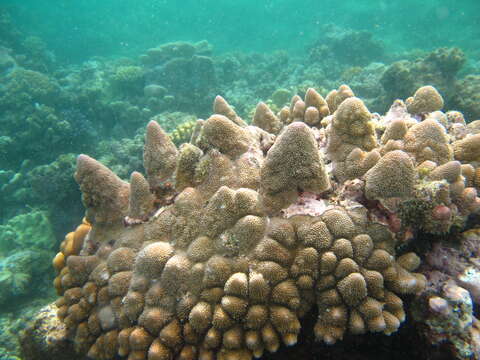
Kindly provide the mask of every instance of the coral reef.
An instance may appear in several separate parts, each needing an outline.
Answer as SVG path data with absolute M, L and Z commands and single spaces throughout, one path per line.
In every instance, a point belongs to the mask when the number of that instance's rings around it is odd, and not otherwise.
M 418 293 L 424 290 L 426 278 L 416 271 L 421 259 L 414 253 L 400 250 L 420 231 L 446 234 L 453 228 L 465 228 L 469 215 L 478 212 L 480 201 L 473 187 L 468 187 L 475 164 L 455 156 L 453 141 L 440 121 L 437 107 L 427 109 L 426 120 L 420 122 L 409 115 L 406 105 L 398 100 L 385 117 L 374 116 L 345 84 L 324 99 L 313 89 L 308 90 L 304 100 L 297 96 L 276 116 L 262 103 L 257 108 L 254 121 L 257 126 L 248 126 L 222 97 L 216 97 L 213 116 L 198 122 L 190 142 L 177 149 L 161 127 L 153 120 L 147 125 L 144 153 L 145 178 L 138 172 L 132 174 L 130 184 L 123 181 L 107 168 L 85 154 L 78 157 L 76 176 L 87 212 L 85 223 L 68 235 L 54 263 L 59 273 L 54 285 L 63 296 L 57 301 L 58 313 L 76 350 L 96 359 L 111 359 L 118 355 L 129 358 L 170 359 L 247 359 L 277 350 L 281 344 L 292 345 L 297 342 L 302 319 L 314 306 L 319 310 L 314 332 L 317 340 L 333 345 L 347 333 L 358 334 L 369 332 L 395 333 L 406 318 L 401 295 Z M 71 241 L 75 242 L 75 252 L 66 250 Z M 427 96 L 438 96 L 434 88 Z
M 472 121 L 480 119 L 480 80 L 480 76 L 476 75 L 468 75 L 463 79 L 458 82 L 455 95 L 454 100 L 455 105 L 464 112 L 465 116 Z
M 425 262 L 421 267 L 421 272 L 427 276 L 427 287 L 415 300 L 412 307 L 412 311 L 415 321 L 421 324 L 421 332 L 430 344 L 440 346 L 453 357 L 457 359 L 478 359 L 480 355 L 480 323 L 474 308 L 480 305 L 479 279 L 480 273 L 480 238 L 479 229 L 475 228 L 453 237 L 435 241 L 425 257 Z
M 480 322 L 473 316 L 473 303 L 468 291 L 452 283 L 447 283 L 443 288 L 439 296 L 430 296 L 428 302 L 430 313 L 425 322 L 428 327 L 428 335 L 433 344 L 441 344 L 445 342 L 449 343 L 456 358 L 465 359 L 478 358 L 480 354 Z
M 457 74 L 462 67 L 466 60 L 465 54 L 459 48 L 439 48 L 421 57 L 414 60 L 403 60 L 397 61 L 388 66 L 380 80 L 385 92 L 384 106 L 391 102 L 398 97 L 405 99 L 417 89 L 425 85 L 432 85 L 442 93 L 448 106 L 454 108 L 458 106 L 456 84 L 455 78 Z
M 41 299 L 33 299 L 31 298 L 27 301 L 21 301 L 22 305 L 20 309 L 6 312 L 3 311 L 0 315 L 0 358 L 3 360 L 20 360 L 24 358 L 20 354 L 20 339 L 18 335 L 29 326 L 30 322 L 38 316 L 38 310 L 53 300 L 50 296 L 46 297 L 45 296 Z
M 66 360 L 70 360 L 75 359 L 76 355 L 69 343 L 66 336 L 65 326 L 55 317 L 57 309 L 53 303 L 39 310 L 33 320 L 33 324 L 26 329 L 23 337 L 21 346 L 22 352 L 21 356 L 25 359 L 35 359 L 50 358 Z
M 188 111 L 196 109 L 204 109 L 208 106 L 207 100 L 211 95 L 215 87 L 216 79 L 214 64 L 211 58 L 211 47 L 205 40 L 194 44 L 183 42 L 167 43 L 155 48 L 148 49 L 146 53 L 139 58 L 146 67 L 146 86 L 145 91 L 151 95 L 152 86 L 161 86 L 165 88 L 168 95 L 163 97 L 157 97 L 154 92 L 151 102 L 169 102 Z
M 384 46 L 382 42 L 373 38 L 373 33 L 366 31 L 358 31 L 342 28 L 331 24 L 324 26 L 322 33 L 322 37 L 318 42 L 314 44 L 310 50 L 310 58 L 314 57 L 317 53 L 317 48 L 322 44 L 326 45 L 336 61 L 356 66 L 364 66 L 373 61 L 377 61 L 381 60 L 385 57 Z
M 209 357 L 249 356 L 273 349 L 280 343 L 291 344 L 309 331 L 305 314 L 309 307 L 320 313 L 313 333 L 321 343 L 331 343 L 360 331 L 392 333 L 403 319 L 402 308 L 386 295 L 417 292 L 423 280 L 412 272 L 418 260 L 407 252 L 414 250 L 423 259 L 430 244 L 475 225 L 480 184 L 478 120 L 478 75 L 462 76 L 477 69 L 474 61 L 467 62 L 462 50 L 454 48 L 386 54 L 370 33 L 331 26 L 323 28 L 316 42 L 308 48 L 309 55 L 280 51 L 270 54 L 225 53 L 213 55 L 210 43 L 168 43 L 148 50 L 139 59 L 95 57 L 81 64 L 59 65 L 40 37 L 23 35 L 0 8 L 0 203 L 0 286 L 0 303 L 10 305 L 6 312 L 22 306 L 27 299 L 48 296 L 53 270 L 47 271 L 56 237 L 58 244 L 83 216 L 78 187 L 73 179 L 76 154 L 86 151 L 114 172 L 118 178 L 90 158 L 82 157 L 96 171 L 78 174 L 88 208 L 89 235 L 68 235 L 53 263 L 58 271 L 55 286 L 60 293 L 71 294 L 84 283 L 67 273 L 81 269 L 76 256 L 98 258 L 97 271 L 106 263 L 109 284 L 91 274 L 80 297 L 62 304 L 59 313 L 67 325 L 65 334 L 84 355 L 91 344 L 99 359 L 112 353 L 107 344 L 115 346 L 115 330 L 121 333 L 116 351 L 130 346 L 130 336 L 125 340 L 126 329 L 148 332 L 155 350 L 167 345 L 172 356 Z M 457 273 L 449 274 L 433 293 L 468 316 L 473 316 L 480 292 L 477 285 L 479 270 L 471 261 Z M 152 243 L 168 242 L 172 250 L 166 265 L 139 288 L 136 265 L 107 267 L 119 247 L 136 260 Z M 358 256 L 356 246 L 371 246 L 372 257 L 382 249 L 393 257 L 388 271 Z M 472 307 L 456 304 L 443 288 L 448 278 L 469 292 Z M 260 302 L 241 286 L 260 274 L 269 285 L 268 294 Z M 124 294 L 145 301 L 142 309 L 125 317 Z M 267 316 L 260 325 L 246 324 L 232 308 L 245 306 L 245 316 Z M 190 315 L 196 305 L 199 313 L 210 307 L 213 317 L 204 332 L 198 316 Z M 156 316 L 158 309 L 168 311 L 168 324 L 150 328 L 147 320 Z M 187 268 L 198 277 L 196 291 L 188 293 L 182 273 Z M 473 344 L 466 331 L 444 329 L 448 336 L 442 343 L 463 335 L 465 348 Z M 337 236 L 331 218 L 354 224 L 354 230 Z M 418 289 L 399 290 L 391 267 L 400 278 L 418 282 Z M 218 307 L 232 320 L 226 328 L 218 328 L 213 316 Z M 101 186 L 103 178 L 88 185 L 98 171 L 118 187 L 112 192 Z M 182 344 L 166 341 L 166 336 L 180 326 Z M 367 315 L 366 306 L 376 307 L 372 298 L 383 306 L 381 316 Z M 284 280 L 269 278 L 270 265 L 287 273 Z M 143 160 L 145 126 L 152 117 L 162 129 L 151 123 Z M 204 276 L 225 270 L 225 275 L 213 285 Z M 133 358 L 149 355 L 136 344 L 128 354 Z M 172 309 L 173 296 L 186 300 L 182 310 Z M 178 289 L 171 290 L 171 273 L 179 274 Z M 166 293 L 161 304 L 153 303 L 154 291 Z M 19 326 L 1 325 L 5 334 L 14 334 Z M 213 116 L 209 118 L 211 97 L 218 93 L 223 95 L 215 100 Z M 0 347 L 11 349 L 18 345 L 8 344 L 3 334 Z M 457 243 L 445 242 L 442 248 L 450 253 Z M 95 330 L 94 314 L 101 315 L 100 330 Z M 317 230 L 331 241 L 313 239 Z M 425 263 L 417 272 L 430 275 Z M 425 326 L 441 330 L 433 320 Z M 114 287 L 123 281 L 128 291 Z M 114 325 L 104 323 L 113 313 Z M 380 116 L 397 97 L 386 116 Z M 281 237 L 286 230 L 294 239 Z M 421 312 L 422 320 L 433 313 Z M 460 111 L 441 112 L 443 107 Z M 290 300 L 280 301 L 278 292 Z M 355 301 L 354 289 L 362 300 Z M 382 281 L 383 294 L 376 286 Z M 288 324 L 278 322 L 282 316 Z
M 0 225 L 0 254 L 4 255 L 19 249 L 43 249 L 45 250 L 52 249 L 54 245 L 52 244 L 53 232 L 51 225 L 45 213 L 41 211 L 35 210 L 28 213 L 16 216 L 10 219 L 4 225 Z
M 128 65 L 130 66 L 119 66 L 116 70 L 111 79 L 112 85 L 115 91 L 116 91 L 123 95 L 130 96 L 134 96 L 143 93 L 144 83 L 145 81 L 144 76 L 144 72 L 142 68 L 138 66 Z
M 18 300 L 33 294 L 45 294 L 50 288 L 46 285 L 51 281 L 44 275 L 49 272 L 49 265 L 55 238 L 52 227 L 45 213 L 37 210 L 15 216 L 3 225 L 0 225 L 0 305 L 5 306 L 14 299 Z

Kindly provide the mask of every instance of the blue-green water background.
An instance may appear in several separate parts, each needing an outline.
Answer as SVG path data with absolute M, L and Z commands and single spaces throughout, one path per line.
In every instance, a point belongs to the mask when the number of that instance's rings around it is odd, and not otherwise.
M 446 110 L 463 110 L 470 121 L 480 118 L 480 7 L 478 0 L 327 1 L 313 0 L 102 0 L 0 0 L 0 30 L 9 32 L 0 36 L 0 205 L 0 360 L 18 354 L 17 332 L 26 326 L 26 320 L 37 308 L 56 298 L 51 283 L 55 275 L 51 261 L 65 235 L 80 223 L 84 213 L 78 186 L 73 179 L 76 155 L 83 152 L 97 158 L 126 180 L 133 170 L 142 171 L 143 128 L 152 115 L 160 115 L 157 119 L 169 134 L 179 124 L 210 115 L 213 97 L 220 93 L 247 120 L 259 100 L 275 104 L 274 95 L 279 88 L 288 99 L 312 86 L 324 95 L 346 81 L 372 111 L 385 112 L 396 97 L 407 99 L 420 85 L 436 85 L 445 98 Z M 208 71 L 194 71 L 191 77 L 192 59 L 173 56 L 167 60 L 172 76 L 158 80 L 153 74 L 166 63 L 146 64 L 138 57 L 154 47 L 175 41 L 199 42 L 205 39 L 214 51 L 198 52 Z M 144 89 L 151 85 L 165 87 L 162 100 L 154 102 Z M 359 30 L 367 31 L 373 38 L 359 36 L 365 43 L 353 45 Z M 336 25 L 329 39 L 325 34 L 328 24 Z M 392 65 L 401 59 L 407 62 L 396 68 Z M 341 37 L 348 32 L 356 36 Z M 335 38 L 340 46 L 335 51 Z
M 303 0 L 256 0 L 186 0 L 182 1 L 168 0 L 113 0 L 105 1 L 87 0 L 69 1 L 3 0 L 17 24 L 29 32 L 43 38 L 59 59 L 72 62 L 82 60 L 94 55 L 132 54 L 167 41 L 184 40 L 196 41 L 205 39 L 212 43 L 217 51 L 269 51 L 281 49 L 297 52 L 319 36 L 323 24 L 332 23 L 344 27 L 371 31 L 376 37 L 383 40 L 391 51 L 415 47 L 426 49 L 442 46 L 461 46 L 467 51 L 475 51 L 480 45 L 480 4 L 475 0 L 464 1 L 446 0 L 361 1 L 353 0 L 335 1 Z

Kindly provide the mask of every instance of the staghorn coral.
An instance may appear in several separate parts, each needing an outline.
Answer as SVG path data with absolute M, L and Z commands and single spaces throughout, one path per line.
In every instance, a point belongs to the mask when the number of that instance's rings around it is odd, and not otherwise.
M 345 333 L 360 334 L 371 332 L 394 333 L 406 318 L 400 295 L 417 293 L 424 288 L 424 276 L 415 272 L 421 260 L 415 253 L 396 254 L 398 240 L 404 240 L 399 215 L 394 212 L 404 204 L 404 213 L 411 214 L 411 203 L 431 203 L 445 208 L 425 208 L 425 221 L 447 223 L 441 230 L 447 232 L 454 222 L 477 210 L 479 201 L 472 189 L 464 186 L 460 162 L 419 164 L 414 152 L 405 151 L 410 137 L 415 144 L 424 142 L 423 131 L 413 131 L 415 119 L 408 119 L 408 131 L 396 131 L 390 140 L 399 142 L 397 150 L 380 144 L 373 117 L 360 99 L 348 96 L 326 122 L 327 130 L 307 126 L 305 104 L 310 101 L 296 96 L 287 112 L 295 117 L 270 116 L 257 127 L 246 125 L 221 97 L 217 97 L 214 107 L 216 113 L 206 120 L 198 122 L 191 141 L 177 150 L 158 124 L 151 120 L 147 128 L 144 161 L 147 178 L 135 173 L 129 186 L 104 167 L 85 155 L 79 155 L 76 178 L 80 185 L 91 226 L 81 240 L 81 250 L 68 256 L 57 280 L 62 297 L 57 301 L 58 313 L 77 351 L 95 359 L 113 359 L 116 355 L 132 359 L 249 359 L 297 342 L 302 319 L 314 305 L 319 310 L 314 332 L 317 340 L 330 344 L 342 339 Z M 342 178 L 335 170 L 348 157 L 359 152 L 370 159 L 363 170 Z M 276 137 L 266 131 L 277 124 L 277 118 L 286 124 Z M 470 198 L 470 207 L 454 213 L 454 205 L 465 201 Z M 447 136 L 438 149 L 453 155 Z M 391 171 L 405 177 L 405 184 L 388 177 Z M 406 111 L 402 113 L 391 122 L 405 121 Z

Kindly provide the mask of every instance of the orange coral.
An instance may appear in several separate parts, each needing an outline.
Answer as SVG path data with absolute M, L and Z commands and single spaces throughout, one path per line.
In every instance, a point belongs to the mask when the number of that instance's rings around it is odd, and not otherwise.
M 84 245 L 84 241 L 87 235 L 92 227 L 90 223 L 84 218 L 79 226 L 74 231 L 67 234 L 64 241 L 60 244 L 60 252 L 58 252 L 52 261 L 53 266 L 59 275 L 55 278 L 54 282 L 54 286 L 56 290 L 59 295 L 63 293 L 63 288 L 61 282 L 61 277 L 65 275 L 68 271 L 68 268 L 65 267 L 67 262 L 68 257 L 72 255 L 79 255 Z

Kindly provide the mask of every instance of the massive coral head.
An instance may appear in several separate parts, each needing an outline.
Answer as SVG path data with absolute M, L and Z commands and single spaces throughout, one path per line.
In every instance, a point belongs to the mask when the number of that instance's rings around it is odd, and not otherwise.
M 191 141 L 177 149 L 155 120 L 147 125 L 144 153 L 145 176 L 135 171 L 127 184 L 97 161 L 85 155 L 79 156 L 76 177 L 82 191 L 88 221 L 67 238 L 53 263 L 59 272 L 55 285 L 63 296 L 57 301 L 59 318 L 63 321 L 77 351 L 95 359 L 123 358 L 156 360 L 179 359 L 248 359 L 297 343 L 303 319 L 314 306 L 319 311 L 314 331 L 317 340 L 331 345 L 346 335 L 370 332 L 395 333 L 406 317 L 401 295 L 419 293 L 425 286 L 425 276 L 415 272 L 421 262 L 417 254 L 397 250 L 407 238 L 411 241 L 417 231 L 444 233 L 465 225 L 469 215 L 478 211 L 480 202 L 475 187 L 478 170 L 475 135 L 449 132 L 453 128 L 438 110 L 441 101 L 431 88 L 419 90 L 409 105 L 397 100 L 384 118 L 371 113 L 348 86 L 344 85 L 324 97 L 309 88 L 304 99 L 297 95 L 276 115 L 263 103 L 258 104 L 251 126 L 241 119 L 221 96 L 215 99 L 213 116 L 197 122 Z M 420 119 L 408 112 L 422 111 Z

